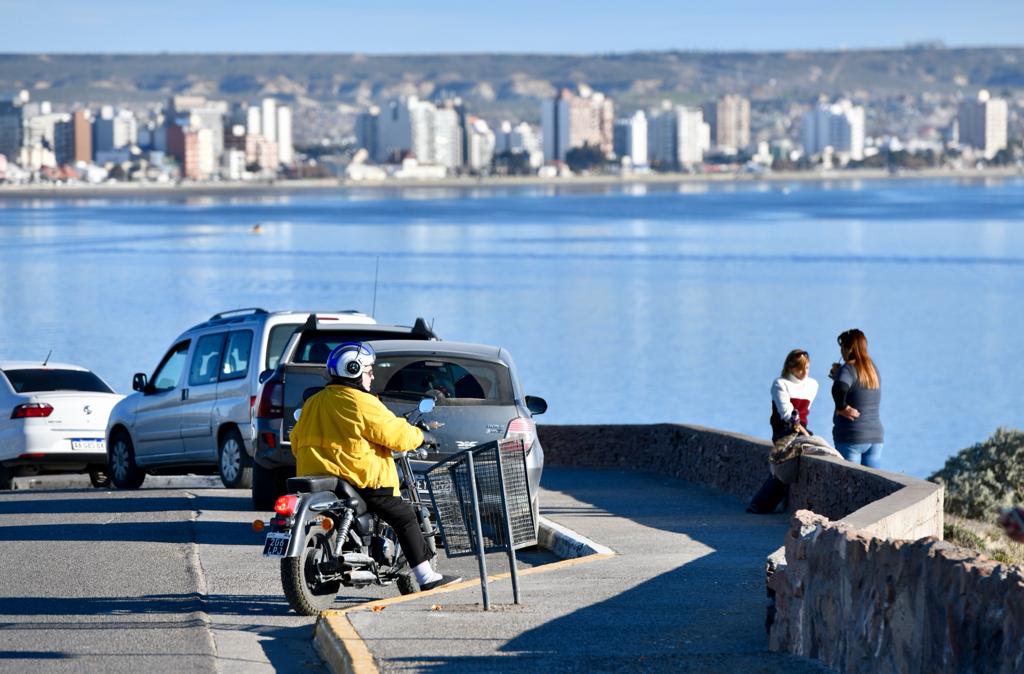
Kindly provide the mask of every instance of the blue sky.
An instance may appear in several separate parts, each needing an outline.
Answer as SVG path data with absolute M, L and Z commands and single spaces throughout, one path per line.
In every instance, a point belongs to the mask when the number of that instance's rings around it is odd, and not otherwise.
M 631 0 L 612 2 L 573 0 L 519 0 L 512 2 L 453 0 L 397 0 L 372 2 L 345 0 L 177 0 L 173 3 L 148 0 L 0 0 L 0 52 L 333 52 L 402 53 L 503 52 L 582 53 L 677 49 L 690 50 L 765 50 L 900 47 L 911 41 L 942 40 L 951 46 L 1024 45 L 1024 3 L 1020 0 L 931 0 L 901 0 L 848 2 L 795 0 L 771 3 L 751 0 Z

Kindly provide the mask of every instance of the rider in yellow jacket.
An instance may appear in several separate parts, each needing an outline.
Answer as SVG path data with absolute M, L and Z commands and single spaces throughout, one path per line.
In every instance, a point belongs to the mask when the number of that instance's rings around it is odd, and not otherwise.
M 359 488 L 391 488 L 394 496 L 399 496 L 399 481 L 392 451 L 407 451 L 415 449 L 423 443 L 423 432 L 394 414 L 373 395 L 342 384 L 332 384 L 305 402 L 298 422 L 291 433 L 292 450 L 296 458 L 297 475 L 334 475 Z
M 423 432 L 392 412 L 370 392 L 376 355 L 368 344 L 346 343 L 335 348 L 328 357 L 327 370 L 329 385 L 306 401 L 290 436 L 298 476 L 331 475 L 352 484 L 368 507 L 392 527 L 421 590 L 431 589 L 462 579 L 441 575 L 432 569 L 429 562 L 433 554 L 426 543 L 415 512 L 410 504 L 401 498 L 396 466 L 390 452 L 413 450 L 424 442 Z

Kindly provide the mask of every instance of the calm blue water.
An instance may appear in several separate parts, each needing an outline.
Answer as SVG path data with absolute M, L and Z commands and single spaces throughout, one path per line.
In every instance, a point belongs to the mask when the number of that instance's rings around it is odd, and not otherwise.
M 375 313 L 380 321 L 410 324 L 417 315 L 432 319 L 444 338 L 503 344 L 515 355 L 526 390 L 549 400 L 548 423 L 694 423 L 768 437 L 769 386 L 791 347 L 807 348 L 823 390 L 811 414 L 811 429 L 831 437 L 827 366 L 839 357 L 834 337 L 851 326 L 864 329 L 883 377 L 884 467 L 921 476 L 939 468 L 948 455 L 988 436 L 998 425 L 1023 426 L 1021 406 L 1024 264 L 1024 181 L 842 182 L 808 185 L 617 187 L 593 189 L 354 190 L 314 195 L 173 200 L 0 201 L 0 359 L 42 359 L 52 347 L 55 359 L 84 364 L 127 393 L 133 371 L 151 371 L 171 340 L 185 328 L 221 310 L 246 306 L 371 310 L 376 259 L 381 261 Z

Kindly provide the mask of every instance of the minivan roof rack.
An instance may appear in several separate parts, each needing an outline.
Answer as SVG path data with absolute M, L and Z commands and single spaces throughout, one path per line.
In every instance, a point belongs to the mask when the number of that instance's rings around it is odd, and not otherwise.
M 255 315 L 268 314 L 269 312 L 265 309 L 254 307 L 243 308 L 221 312 L 214 315 L 209 319 L 210 321 L 222 319 L 230 315 L 247 313 Z

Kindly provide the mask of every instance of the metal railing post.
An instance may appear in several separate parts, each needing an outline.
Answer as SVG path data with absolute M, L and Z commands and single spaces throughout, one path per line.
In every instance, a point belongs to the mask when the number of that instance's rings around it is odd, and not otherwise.
M 469 472 L 469 477 L 474 523 L 474 530 L 480 575 L 484 610 L 489 610 L 490 603 L 485 554 L 485 550 L 480 512 L 479 497 L 477 491 L 473 454 L 470 450 L 467 454 L 467 465 Z

